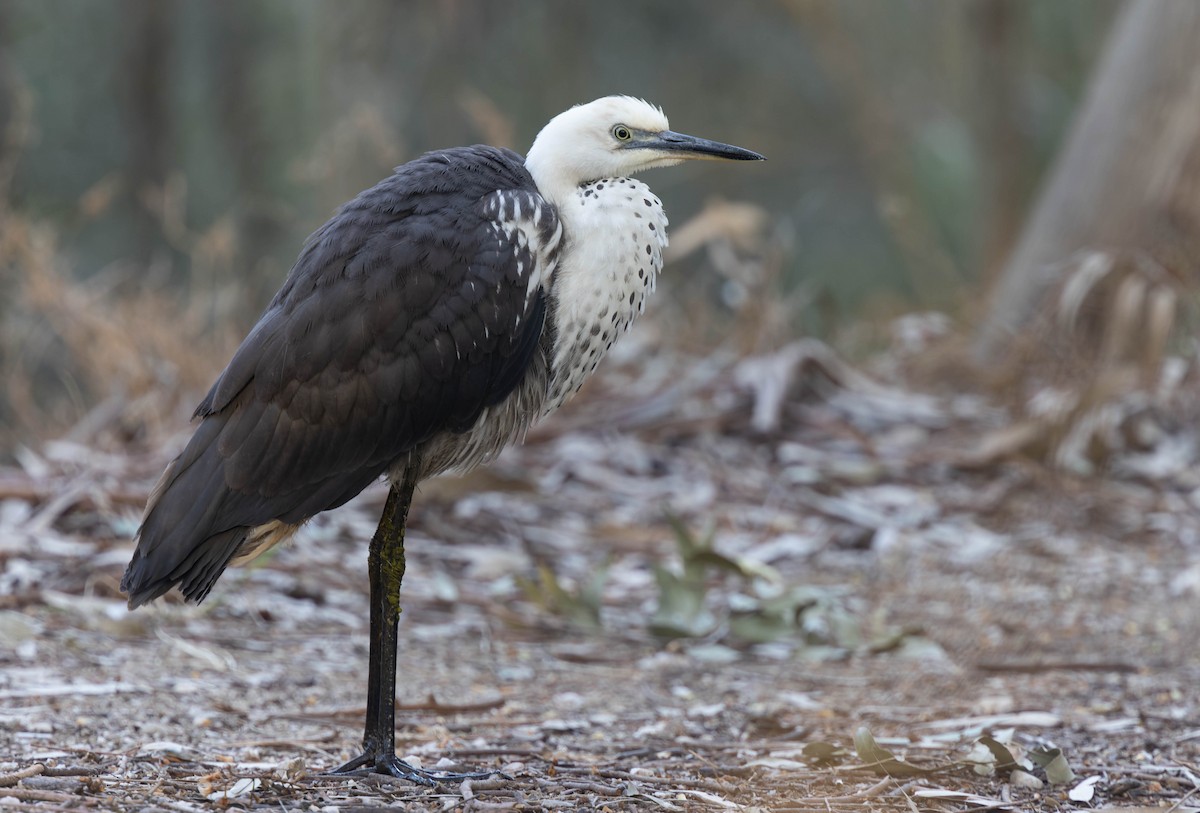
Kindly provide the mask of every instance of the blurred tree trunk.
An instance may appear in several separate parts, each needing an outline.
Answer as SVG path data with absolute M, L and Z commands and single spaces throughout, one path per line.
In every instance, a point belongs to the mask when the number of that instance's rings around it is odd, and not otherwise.
M 1107 252 L 1109 256 L 1138 257 L 1192 289 L 1200 284 L 1200 3 L 1165 0 L 1130 0 L 1119 14 L 1084 101 L 1055 166 L 993 292 L 989 312 L 975 342 L 976 357 L 986 364 L 1004 358 L 1012 340 L 1045 306 L 1050 287 L 1064 284 L 1077 267 L 1073 260 L 1087 251 Z
M 11 26 L 8 19 L 9 13 L 5 6 L 0 5 L 0 167 L 6 168 L 12 159 L 11 152 L 14 145 L 9 145 L 7 135 L 14 119 L 15 101 L 12 97 L 15 93 L 8 51 L 11 47 Z M 0 174 L 0 205 L 3 205 L 7 190 L 7 173 Z
M 10 42 L 12 27 L 8 21 L 10 14 L 5 6 L 0 5 L 0 216 L 5 215 L 8 203 L 8 186 L 12 180 L 12 172 L 17 163 L 18 139 L 17 135 L 18 121 L 17 79 L 7 54 L 11 53 L 12 42 Z
M 894 205 L 895 201 L 917 198 L 917 183 L 911 161 L 903 152 L 905 140 L 890 101 L 867 72 L 869 61 L 863 51 L 863 45 L 843 23 L 841 6 L 831 3 L 816 3 L 809 0 L 785 0 L 784 6 L 805 30 L 812 32 L 811 41 L 823 70 L 842 98 L 850 100 L 847 115 L 866 176 L 876 190 L 875 200 L 880 220 L 886 224 L 906 267 L 918 299 L 935 307 L 951 307 L 947 297 L 960 286 L 961 272 L 945 248 L 925 206 Z
M 222 2 L 209 5 L 206 10 L 213 18 L 216 37 L 221 44 L 214 67 L 219 133 L 222 139 L 238 200 L 234 208 L 236 236 L 235 243 L 238 256 L 251 268 L 255 268 L 279 248 L 287 234 L 280 213 L 272 207 L 271 175 L 274 167 L 268 128 L 263 112 L 262 89 L 254 80 L 255 61 L 260 58 L 256 52 L 269 38 L 267 27 L 270 23 L 261 5 Z M 259 298 L 268 297 L 279 281 L 272 276 L 256 274 L 250 278 L 261 281 L 267 288 Z M 245 278 L 245 270 L 218 267 L 214 272 Z
M 986 103 L 976 105 L 977 112 L 972 123 L 987 160 L 980 165 L 982 199 L 984 203 L 982 244 L 980 262 L 984 281 L 992 282 L 998 277 L 1007 254 L 1020 232 L 1025 196 L 1023 189 L 1023 168 L 1028 165 L 1029 143 L 1028 130 L 1019 126 L 1019 96 L 1020 70 L 1017 43 L 1022 33 L 1020 10 L 1007 0 L 984 0 L 969 7 L 973 41 L 978 49 L 976 88 Z
M 147 264 L 163 246 L 161 223 L 151 209 L 152 202 L 160 196 L 168 172 L 167 133 L 170 127 L 168 60 L 171 50 L 168 4 L 153 0 L 126 0 L 123 6 L 128 38 L 122 70 L 125 90 L 123 102 L 128 142 L 127 176 L 133 197 L 136 222 L 137 259 Z

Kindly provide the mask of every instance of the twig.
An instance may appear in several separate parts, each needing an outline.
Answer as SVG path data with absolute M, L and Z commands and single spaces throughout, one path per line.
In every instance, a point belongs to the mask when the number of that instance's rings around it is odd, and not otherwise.
M 1110 662 L 1060 661 L 1058 662 L 978 662 L 973 666 L 980 671 L 998 673 L 1027 673 L 1034 674 L 1051 671 L 1073 671 L 1135 673 L 1141 671 L 1142 667 L 1131 663 L 1115 661 Z
M 1 476 L 0 481 L 0 498 L 8 498 L 17 499 L 25 502 L 46 503 L 61 491 L 61 482 L 56 480 L 36 481 L 24 476 Z M 95 499 L 96 493 L 103 493 L 105 499 L 108 503 L 136 507 L 143 506 L 150 493 L 147 489 L 126 489 L 120 488 L 104 489 L 96 487 L 76 496 L 75 506 L 84 510 L 98 510 L 102 507 Z
M 478 791 L 482 791 L 505 790 L 510 789 L 513 784 L 513 780 L 494 775 L 489 777 L 478 779 L 465 780 L 462 784 L 463 787 L 468 787 L 472 793 Z
M 77 766 L 59 766 L 57 767 L 46 767 L 43 772 L 43 776 L 52 777 L 96 776 L 104 771 L 101 767 Z
M 1166 813 L 1172 813 L 1179 808 L 1183 806 L 1184 803 L 1196 793 L 1197 788 L 1190 790 L 1179 799 L 1174 802 L 1166 811 Z
M 852 794 L 825 798 L 824 801 L 833 802 L 844 802 L 855 801 L 879 796 L 889 789 L 895 781 L 892 777 L 886 777 L 874 785 Z
M 425 702 L 408 704 L 396 703 L 395 707 L 397 711 L 429 711 L 441 714 L 456 714 L 469 712 L 488 711 L 503 707 L 506 702 L 505 698 L 499 697 L 470 703 L 454 704 L 443 703 L 437 700 L 435 696 L 430 694 Z
M 34 763 L 26 768 L 7 774 L 0 775 L 0 787 L 6 787 L 15 785 L 22 780 L 42 774 L 46 771 L 46 766 L 41 763 Z
M 560 765 L 557 769 L 560 773 L 577 772 L 591 774 L 602 778 L 672 787 L 688 788 L 719 793 L 728 793 L 731 789 L 731 783 L 723 783 L 717 780 L 709 779 L 695 779 L 679 776 L 658 776 L 651 774 L 635 774 L 625 771 L 610 769 L 593 770 L 589 767 L 572 768 Z
M 544 759 L 544 751 L 532 749 L 525 747 L 482 747 L 478 748 L 453 748 L 443 749 L 442 753 L 447 756 L 469 757 L 512 756 L 533 759 Z
M 338 732 L 330 732 L 318 737 L 251 740 L 236 741 L 228 743 L 229 748 L 282 748 L 303 747 L 312 750 L 322 750 L 317 746 L 337 740 L 340 736 Z
M 607 786 L 594 782 L 588 782 L 577 780 L 567 780 L 559 782 L 552 783 L 557 786 L 572 790 L 578 790 L 604 796 L 621 796 L 624 792 L 624 788 L 618 787 Z
M 457 714 L 482 711 L 490 711 L 504 706 L 507 701 L 503 698 L 495 698 L 471 703 L 449 704 L 438 702 L 435 697 L 431 696 L 426 701 L 415 703 L 395 703 L 395 709 L 399 712 L 425 711 L 441 714 Z M 365 707 L 354 707 L 312 712 L 297 715 L 293 714 L 277 715 L 275 719 L 318 720 L 334 720 L 342 718 L 361 718 L 365 712 Z
M 0 798 L 13 798 L 23 801 L 69 802 L 78 801 L 78 797 L 63 793 L 17 787 L 19 788 L 0 788 Z

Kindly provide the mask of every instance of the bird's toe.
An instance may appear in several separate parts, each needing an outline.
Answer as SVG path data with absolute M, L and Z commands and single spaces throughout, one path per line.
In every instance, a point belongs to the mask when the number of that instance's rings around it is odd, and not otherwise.
M 511 781 L 511 776 L 498 771 L 468 772 L 461 773 L 437 771 L 416 767 L 392 754 L 375 755 L 365 753 L 326 773 L 327 776 L 361 776 L 369 774 L 381 774 L 408 781 L 428 787 L 435 787 L 441 784 L 462 782 L 468 780 L 496 777 Z

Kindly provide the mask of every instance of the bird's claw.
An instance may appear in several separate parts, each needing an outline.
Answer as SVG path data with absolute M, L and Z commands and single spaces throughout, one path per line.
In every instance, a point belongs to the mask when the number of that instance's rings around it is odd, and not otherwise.
M 375 755 L 365 753 L 326 773 L 331 776 L 358 776 L 372 774 L 381 774 L 408 781 L 428 787 L 435 787 L 441 784 L 493 777 L 511 779 L 511 777 L 498 771 L 459 773 L 433 771 L 411 765 L 393 754 Z

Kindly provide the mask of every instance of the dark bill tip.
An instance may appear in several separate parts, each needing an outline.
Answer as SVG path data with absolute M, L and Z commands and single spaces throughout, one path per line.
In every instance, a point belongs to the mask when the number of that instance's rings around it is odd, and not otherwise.
M 766 159 L 761 154 L 736 146 L 667 130 L 657 134 L 655 138 L 641 145 L 660 150 L 679 153 L 683 157 L 723 160 L 757 161 Z

